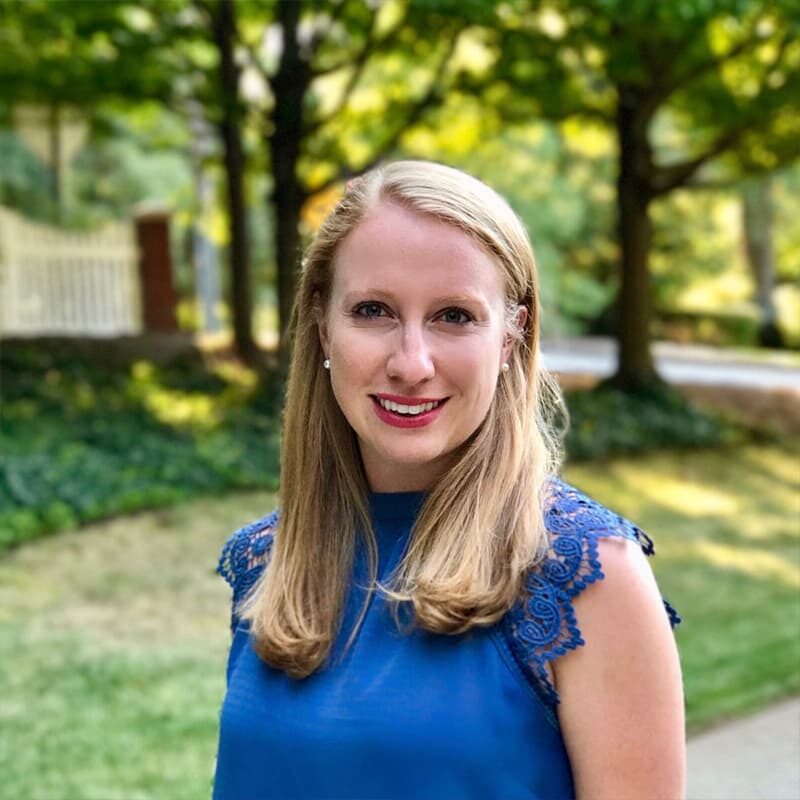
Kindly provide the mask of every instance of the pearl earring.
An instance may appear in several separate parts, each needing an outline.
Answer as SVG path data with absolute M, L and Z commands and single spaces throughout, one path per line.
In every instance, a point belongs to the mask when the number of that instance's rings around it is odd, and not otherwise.
M 327 370 L 331 369 L 330 368 L 330 359 L 326 358 L 325 358 L 323 362 L 323 367 Z
M 501 367 L 504 372 L 508 372 L 510 368 L 508 362 L 504 362 Z

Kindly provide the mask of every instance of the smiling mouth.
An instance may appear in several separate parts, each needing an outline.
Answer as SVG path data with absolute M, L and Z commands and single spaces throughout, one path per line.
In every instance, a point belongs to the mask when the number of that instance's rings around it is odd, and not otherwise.
M 400 403 L 378 396 L 372 395 L 373 399 L 385 410 L 402 416 L 413 417 L 427 413 L 439 407 L 445 403 L 447 399 L 427 401 L 415 404 L 407 403 Z

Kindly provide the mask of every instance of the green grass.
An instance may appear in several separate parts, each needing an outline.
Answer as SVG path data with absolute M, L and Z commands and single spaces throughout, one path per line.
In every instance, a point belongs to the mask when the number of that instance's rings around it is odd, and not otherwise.
M 0 560 L 0 798 L 34 800 L 178 800 L 209 797 L 228 643 L 229 590 L 213 570 L 221 546 L 231 529 L 270 510 L 276 501 L 269 493 L 249 493 L 195 501 L 171 508 L 117 519 L 23 545 Z M 677 634 L 684 668 L 689 722 L 693 730 L 800 690 L 800 529 L 800 441 L 690 453 L 669 453 L 569 467 L 566 478 L 636 521 L 656 539 L 658 555 L 653 562 L 662 590 L 686 617 Z
M 261 492 L 198 501 L 159 512 L 148 512 L 99 524 L 20 547 L 0 563 L 0 799 L 19 800 L 114 800 L 208 798 L 213 774 L 219 708 L 224 689 L 224 674 L 229 636 L 229 590 L 214 570 L 221 545 L 232 528 L 271 510 L 275 497 Z

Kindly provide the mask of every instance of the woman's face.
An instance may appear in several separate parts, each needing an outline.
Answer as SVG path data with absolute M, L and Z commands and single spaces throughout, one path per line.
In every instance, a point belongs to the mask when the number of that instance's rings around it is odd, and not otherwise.
M 321 345 L 331 362 L 330 375 L 333 392 L 345 417 L 357 435 L 367 478 L 373 491 L 409 491 L 429 488 L 448 466 L 450 456 L 480 426 L 492 402 L 503 361 L 507 359 L 511 345 L 506 334 L 502 275 L 493 258 L 467 235 L 455 228 L 390 203 L 382 203 L 344 240 L 337 253 L 330 301 L 320 324 Z

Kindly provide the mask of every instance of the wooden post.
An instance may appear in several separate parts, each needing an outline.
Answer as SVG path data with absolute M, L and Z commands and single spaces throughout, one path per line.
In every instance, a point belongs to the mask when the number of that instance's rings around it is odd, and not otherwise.
M 177 294 L 173 283 L 169 233 L 169 213 L 163 210 L 151 210 L 140 211 L 136 216 L 136 230 L 139 255 L 142 301 L 142 320 L 144 332 L 170 333 L 178 331 L 176 314 Z

